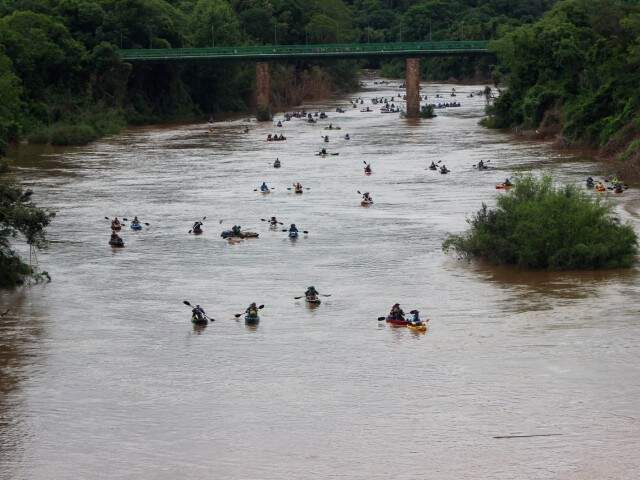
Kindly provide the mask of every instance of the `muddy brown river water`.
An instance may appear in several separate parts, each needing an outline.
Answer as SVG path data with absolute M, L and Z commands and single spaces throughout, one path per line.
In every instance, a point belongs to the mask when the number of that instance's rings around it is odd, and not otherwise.
M 59 212 L 49 231 L 51 246 L 38 254 L 39 264 L 53 276 L 52 283 L 0 293 L 1 309 L 12 308 L 0 324 L 0 478 L 13 480 L 88 479 L 436 479 L 634 479 L 640 470 L 640 294 L 638 270 L 589 273 L 529 273 L 461 262 L 441 252 L 446 233 L 464 230 L 466 217 L 498 194 L 493 186 L 518 170 L 551 171 L 559 181 L 582 183 L 587 174 L 599 173 L 597 164 L 558 153 L 544 143 L 524 141 L 479 126 L 485 99 L 466 97 L 483 86 L 456 86 L 462 107 L 438 111 L 436 119 L 411 122 L 394 114 L 362 113 L 358 107 L 338 115 L 335 106 L 350 106 L 346 97 L 307 107 L 327 110 L 330 118 L 313 126 L 295 118 L 280 129 L 252 122 L 246 135 L 243 120 L 216 123 L 210 135 L 205 125 L 133 129 L 82 148 L 36 155 L 23 152 L 15 164 L 20 180 L 35 191 L 34 200 Z M 432 320 L 426 335 L 390 328 L 376 321 L 396 301 Z M 109 249 L 107 215 L 138 216 L 151 226 L 138 233 L 123 229 L 126 249 Z M 612 199 L 620 216 L 640 228 L 640 193 L 632 189 Z M 217 322 L 195 331 L 183 299 L 202 304 Z M 273 215 L 310 232 L 294 241 L 259 220 Z M 231 244 L 218 235 L 235 223 L 260 233 L 260 239 Z M 232 317 L 252 301 L 265 304 L 257 329 Z M 314 310 L 295 299 L 309 284 L 330 295 Z M 358 97 L 397 95 L 397 88 L 368 83 Z M 445 176 L 426 168 L 432 160 L 442 160 L 452 171 Z M 192 222 L 206 215 L 203 236 L 188 235 Z M 424 84 L 427 94 L 448 94 L 452 85 Z M 356 190 L 371 192 L 376 204 L 362 209 Z M 285 143 L 266 143 L 265 136 L 277 129 L 289 137 Z M 310 189 L 300 196 L 285 190 L 296 180 Z M 253 192 L 263 180 L 276 188 L 269 196 Z M 340 156 L 320 158 L 312 154 L 324 146 Z M 483 158 L 492 168 L 481 173 L 471 167 Z M 363 176 L 363 161 L 372 162 L 373 176 Z M 329 122 L 342 126 L 342 131 L 324 131 Z M 278 171 L 270 166 L 277 156 L 283 163 Z

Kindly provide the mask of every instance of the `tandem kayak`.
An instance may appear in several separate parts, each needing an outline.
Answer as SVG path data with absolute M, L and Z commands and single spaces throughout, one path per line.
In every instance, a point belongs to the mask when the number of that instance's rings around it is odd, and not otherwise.
M 242 233 L 236 235 L 232 230 L 226 230 L 221 233 L 221 237 L 226 239 L 227 238 L 238 238 L 242 239 L 249 238 L 258 238 L 260 234 L 253 232 L 240 232 Z
M 260 319 L 260 317 L 259 316 L 255 316 L 245 315 L 245 323 L 248 324 L 255 324 L 259 323 Z
M 142 230 L 143 227 L 142 226 L 140 223 L 131 223 L 130 226 L 131 229 L 137 231 Z

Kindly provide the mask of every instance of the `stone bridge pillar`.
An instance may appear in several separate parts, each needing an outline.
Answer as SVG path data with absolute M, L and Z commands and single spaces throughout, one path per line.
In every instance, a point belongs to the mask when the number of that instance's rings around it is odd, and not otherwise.
M 406 87 L 406 115 L 410 118 L 417 118 L 420 114 L 420 58 L 406 58 L 406 77 L 405 81 Z
M 256 115 L 258 121 L 270 121 L 272 117 L 270 106 L 270 81 L 269 64 L 266 62 L 257 62 L 256 67 L 256 100 L 257 110 Z

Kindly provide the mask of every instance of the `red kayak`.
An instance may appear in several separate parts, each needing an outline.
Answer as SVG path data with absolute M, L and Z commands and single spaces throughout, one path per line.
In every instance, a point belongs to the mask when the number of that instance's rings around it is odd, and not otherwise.
M 407 326 L 407 325 L 409 322 L 403 319 L 392 319 L 388 317 L 387 316 L 386 321 L 388 324 L 395 326 Z

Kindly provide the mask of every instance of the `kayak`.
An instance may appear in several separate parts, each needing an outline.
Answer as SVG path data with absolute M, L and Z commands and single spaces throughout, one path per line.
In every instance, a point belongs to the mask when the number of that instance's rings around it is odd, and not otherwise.
M 325 127 L 324 130 L 341 130 L 341 127 Z
M 264 194 L 269 194 L 270 192 L 270 190 L 269 189 L 263 190 L 261 188 L 260 192 Z
M 288 236 L 293 239 L 298 237 L 299 233 L 296 231 L 289 231 Z
M 369 205 L 373 204 L 373 202 L 371 199 L 370 201 L 362 200 L 361 202 L 361 206 L 366 207 L 371 206 Z
M 439 169 L 435 166 L 430 166 L 429 169 L 433 171 L 437 171 L 435 170 Z
M 407 322 L 407 327 L 413 331 L 424 332 L 427 330 L 427 325 L 424 323 L 416 324 L 409 322 L 408 324 Z
M 117 225 L 111 224 L 111 229 L 116 232 L 121 230 L 122 226 L 119 224 Z
M 280 168 L 281 166 L 281 164 L 279 163 L 274 163 L 273 167 L 276 168 Z
M 221 233 L 221 237 L 224 238 L 242 238 L 240 239 L 249 238 L 258 238 L 260 234 L 253 232 L 242 232 L 238 235 L 234 234 L 232 230 L 226 230 Z
M 244 318 L 245 318 L 245 323 L 248 324 L 258 324 L 260 319 L 259 316 L 251 316 L 247 314 Z
M 197 230 L 193 230 L 192 233 L 195 235 L 199 235 L 203 233 L 203 230 L 199 230 L 201 229 Z
M 303 189 L 296 189 L 295 188 L 294 193 L 298 194 L 302 194 L 303 193 Z
M 109 245 L 115 248 L 122 248 L 125 246 L 123 240 L 121 239 L 118 241 L 114 241 L 110 240 L 109 243 Z
M 319 298 L 315 297 L 306 297 L 305 299 L 307 303 L 314 305 L 318 305 L 321 304 L 321 300 Z
M 372 173 L 373 172 L 369 169 L 364 168 L 366 169 L 364 171 L 365 175 L 371 175 Z
M 198 318 L 197 316 L 193 315 L 192 316 L 191 320 L 193 324 L 200 325 L 206 325 L 208 322 L 206 318 Z
M 513 185 L 507 185 L 503 183 L 500 183 L 495 186 L 496 189 L 500 189 L 507 190 L 513 187 L 511 186 Z
M 131 229 L 137 231 L 142 229 L 143 228 L 141 224 L 137 223 L 131 223 L 130 226 Z
M 388 317 L 386 319 L 386 323 L 390 324 L 390 325 L 399 327 L 406 326 L 407 326 L 409 322 L 408 322 L 404 319 L 392 319 Z

